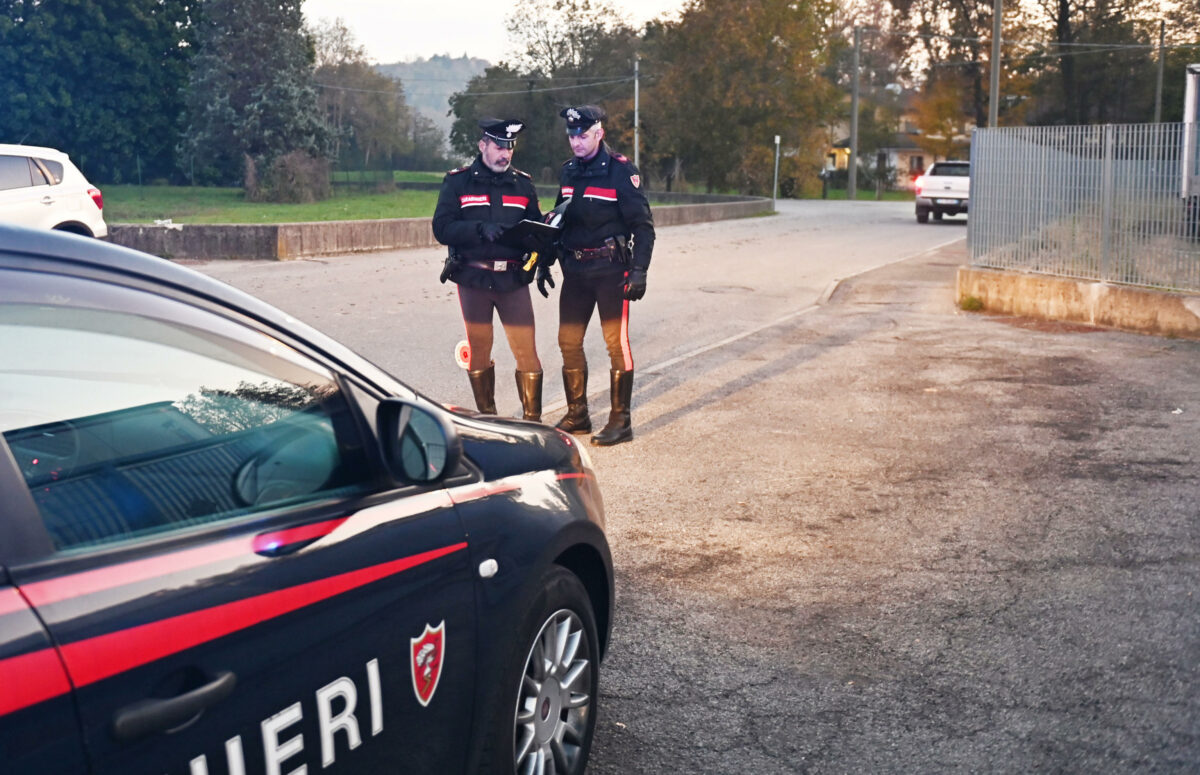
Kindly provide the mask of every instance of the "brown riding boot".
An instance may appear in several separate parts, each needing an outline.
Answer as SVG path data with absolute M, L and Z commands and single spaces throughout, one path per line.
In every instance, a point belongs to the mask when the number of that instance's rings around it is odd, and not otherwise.
M 515 373 L 517 387 L 523 410 L 523 419 L 541 422 L 543 372 L 523 372 L 518 369 Z
M 478 411 L 484 414 L 496 414 L 496 408 L 494 396 L 495 377 L 494 363 L 481 370 L 467 371 Z
M 599 446 L 607 446 L 633 440 L 630 411 L 633 379 L 633 372 L 612 369 L 610 373 L 611 383 L 611 412 L 606 426 L 591 438 L 591 444 Z
M 568 404 L 566 415 L 557 423 L 556 428 L 569 433 L 589 433 L 592 429 L 587 402 L 587 386 L 588 372 L 586 367 L 579 369 L 571 369 L 563 368 L 562 373 L 566 397 Z

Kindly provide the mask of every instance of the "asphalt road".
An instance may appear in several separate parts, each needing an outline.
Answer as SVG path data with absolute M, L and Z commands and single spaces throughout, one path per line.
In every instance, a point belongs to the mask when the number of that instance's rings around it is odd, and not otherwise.
M 604 701 L 592 773 L 1193 772 L 1200 768 L 1200 519 L 1200 343 L 955 313 L 951 291 L 955 266 L 966 259 L 961 244 L 847 281 L 823 307 L 693 360 L 681 374 L 661 374 L 637 393 L 635 443 L 597 451 L 621 590 L 613 650 L 603 675 Z
M 618 577 L 618 604 L 612 649 L 604 665 L 592 773 L 1193 772 L 1200 768 L 1200 459 L 1200 343 L 963 313 L 953 306 L 954 268 L 965 261 L 962 224 L 916 226 L 907 207 L 802 202 L 796 211 L 770 218 L 664 231 L 649 292 L 684 297 L 658 308 L 660 329 L 634 323 L 633 343 L 641 364 L 634 397 L 635 442 L 592 451 L 603 491 Z M 409 358 L 415 333 L 374 352 L 373 319 L 347 308 L 304 308 L 300 300 L 329 298 L 360 261 L 323 262 L 322 288 L 308 289 L 298 267 L 203 266 L 319 325 L 342 312 L 365 354 L 407 376 L 402 366 L 430 359 L 418 372 L 432 384 L 466 382 L 431 352 Z M 378 288 L 379 298 L 446 299 L 443 289 L 427 284 L 405 290 Z M 715 285 L 717 273 L 742 290 L 711 294 L 666 280 L 676 274 Z M 423 274 L 427 278 L 439 262 L 432 252 L 410 251 Z M 845 278 L 826 302 L 815 306 L 835 276 Z M 554 369 L 552 338 L 542 357 Z
M 948 220 L 941 226 L 916 227 L 911 203 L 849 203 L 783 200 L 780 215 L 659 229 L 646 299 L 631 305 L 631 321 L 634 355 L 639 368 L 659 364 L 770 323 L 816 302 L 832 281 L 964 236 L 965 219 Z M 194 263 L 197 269 L 257 295 L 337 338 L 426 394 L 457 404 L 472 405 L 468 381 L 452 359 L 456 344 L 465 337 L 454 284 L 438 284 L 445 249 L 415 249 L 286 262 L 240 261 Z M 546 373 L 547 404 L 561 397 L 557 340 L 557 293 L 545 300 L 534 291 L 539 351 Z M 498 327 L 493 355 L 498 371 L 497 407 L 502 414 L 518 415 L 519 405 L 511 375 L 515 364 Z M 593 372 L 603 375 L 608 361 L 598 323 L 592 323 L 585 342 Z

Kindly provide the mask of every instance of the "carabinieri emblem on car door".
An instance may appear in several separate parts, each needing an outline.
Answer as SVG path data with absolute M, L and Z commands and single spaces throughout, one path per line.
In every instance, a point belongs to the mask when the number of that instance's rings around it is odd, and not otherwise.
M 412 678 L 415 695 L 422 706 L 428 706 L 436 690 L 440 678 L 444 656 L 445 624 L 444 620 L 435 628 L 427 624 L 421 636 L 410 639 Z

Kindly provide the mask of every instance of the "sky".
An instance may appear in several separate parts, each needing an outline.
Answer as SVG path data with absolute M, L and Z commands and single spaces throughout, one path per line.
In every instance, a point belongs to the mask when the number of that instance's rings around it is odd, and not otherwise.
M 375 63 L 385 64 L 442 54 L 458 57 L 464 54 L 497 63 L 513 51 L 504 23 L 517 5 L 517 0 L 303 0 L 303 12 L 310 23 L 341 18 Z M 684 4 L 684 0 L 609 0 L 631 26 L 639 27 L 646 21 L 664 14 L 675 14 Z

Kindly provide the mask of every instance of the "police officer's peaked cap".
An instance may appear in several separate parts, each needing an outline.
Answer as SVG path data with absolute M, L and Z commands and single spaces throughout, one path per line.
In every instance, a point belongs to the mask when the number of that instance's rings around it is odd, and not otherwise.
M 585 105 L 581 106 L 569 107 L 560 112 L 560 116 L 566 119 L 567 135 L 581 135 L 597 123 L 602 121 L 607 117 L 603 108 L 595 105 Z
M 525 125 L 521 121 L 514 119 L 501 119 L 486 117 L 479 120 L 479 127 L 483 130 L 483 134 L 501 147 L 511 148 L 515 145 L 516 135 L 522 131 Z

